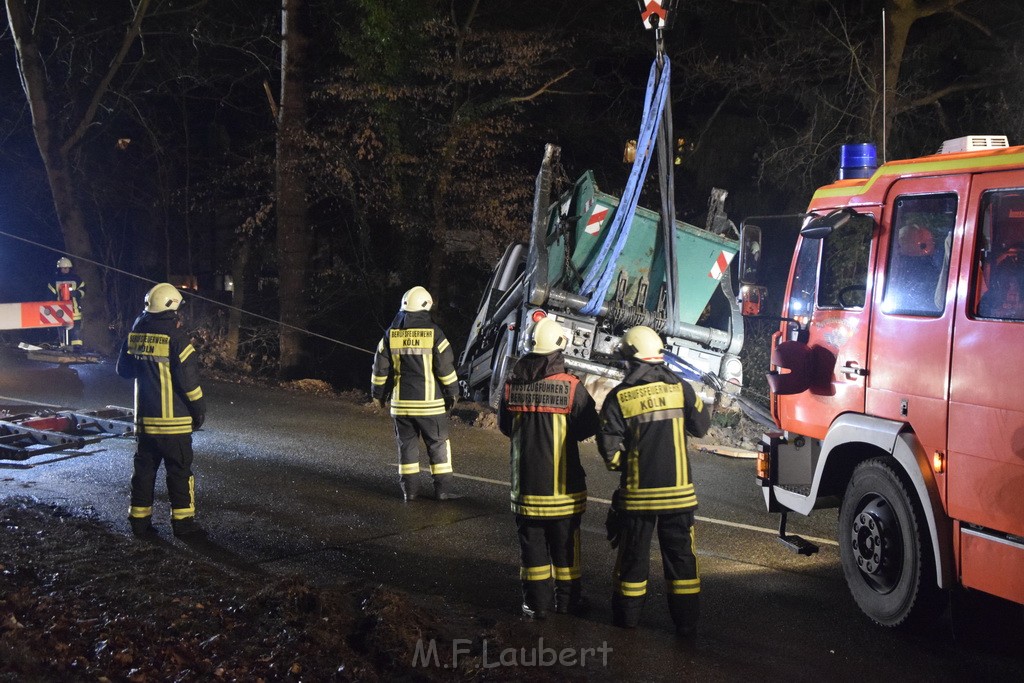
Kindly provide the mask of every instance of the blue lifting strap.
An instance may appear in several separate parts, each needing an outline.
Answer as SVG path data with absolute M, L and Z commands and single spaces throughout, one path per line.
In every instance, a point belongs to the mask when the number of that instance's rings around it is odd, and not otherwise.
M 627 183 L 612 223 L 597 255 L 587 270 L 579 293 L 585 296 L 589 294 L 591 298 L 581 312 L 586 315 L 595 315 L 599 313 L 614 274 L 614 266 L 626 243 L 642 189 L 655 148 L 656 139 L 669 91 L 670 71 L 670 61 L 666 55 L 656 84 L 657 62 L 653 63 L 650 71 L 640 131 L 638 136 L 636 154 Z

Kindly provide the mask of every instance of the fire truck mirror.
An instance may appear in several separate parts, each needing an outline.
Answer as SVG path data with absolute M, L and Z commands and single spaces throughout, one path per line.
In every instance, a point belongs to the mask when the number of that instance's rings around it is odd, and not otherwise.
M 823 216 L 816 216 L 809 218 L 802 228 L 800 232 L 803 237 L 810 239 L 823 239 L 832 233 L 832 231 L 841 227 L 847 223 L 853 218 L 859 215 L 856 211 L 847 207 L 846 208 L 838 209 Z
M 759 275 L 762 252 L 761 237 L 761 229 L 758 225 L 743 224 L 741 228 L 741 244 L 739 258 L 739 279 L 741 285 L 760 285 Z
M 802 393 L 811 386 L 813 364 L 811 360 L 811 349 L 804 342 L 787 341 L 779 344 L 772 353 L 771 360 L 773 370 L 767 374 L 767 380 L 772 393 L 779 395 L 790 395 Z

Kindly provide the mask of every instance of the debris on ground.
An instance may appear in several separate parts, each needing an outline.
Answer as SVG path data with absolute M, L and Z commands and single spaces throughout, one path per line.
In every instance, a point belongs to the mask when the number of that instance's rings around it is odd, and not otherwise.
M 489 669 L 473 649 L 453 659 L 453 625 L 440 621 L 400 591 L 359 581 L 327 588 L 313 586 L 304 579 L 251 572 L 233 572 L 189 553 L 185 547 L 167 541 L 143 542 L 113 532 L 87 514 L 25 500 L 0 502 L 0 681 L 49 680 L 74 681 L 222 681 L 333 680 L 386 681 L 520 680 L 529 675 L 533 680 L 565 680 L 566 672 L 556 667 L 543 673 L 516 666 Z M 484 624 L 474 645 L 487 637 L 492 647 L 500 647 L 504 633 Z M 417 653 L 430 653 L 438 665 L 426 662 Z M 465 620 L 456 627 L 465 636 Z M 436 643 L 433 653 L 424 643 Z

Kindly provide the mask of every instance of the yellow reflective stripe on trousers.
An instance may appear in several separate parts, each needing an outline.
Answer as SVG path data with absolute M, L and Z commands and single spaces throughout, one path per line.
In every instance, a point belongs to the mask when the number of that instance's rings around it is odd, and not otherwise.
M 639 582 L 630 582 L 618 580 L 617 590 L 620 594 L 626 597 L 641 597 L 646 594 L 647 582 L 646 580 Z
M 129 515 L 132 518 L 142 518 L 151 517 L 152 513 L 152 507 L 148 506 L 144 507 L 140 506 L 130 506 Z
M 418 473 L 419 469 L 419 465 L 418 461 L 413 463 L 400 463 L 400 474 L 405 475 L 409 475 Z
M 556 580 L 573 580 L 581 578 L 581 559 L 580 532 L 577 528 L 574 532 L 573 545 L 573 565 L 569 567 L 554 567 L 554 575 Z
M 451 453 L 450 440 L 445 441 L 446 462 L 438 463 L 431 463 L 430 470 L 432 475 L 444 474 L 453 472 L 452 459 Z
M 551 565 L 543 565 L 545 566 L 529 567 L 521 567 L 520 572 L 520 578 L 524 581 L 540 581 L 550 579 L 552 575 L 552 569 Z
M 190 476 L 188 484 L 189 490 L 189 507 L 185 508 L 172 508 L 171 513 L 172 520 L 179 520 L 189 518 L 195 516 L 195 503 L 194 480 L 194 476 Z
M 692 579 L 672 580 L 669 585 L 669 593 L 676 595 L 687 595 L 700 593 L 700 577 Z

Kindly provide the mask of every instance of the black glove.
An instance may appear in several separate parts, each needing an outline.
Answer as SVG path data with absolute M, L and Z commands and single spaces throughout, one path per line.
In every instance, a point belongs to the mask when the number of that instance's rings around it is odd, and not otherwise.
M 455 396 L 445 396 L 444 401 L 446 411 L 451 411 L 457 404 L 459 399 L 457 395 Z
M 193 431 L 199 430 L 205 421 L 205 412 L 198 412 L 192 416 L 192 427 Z

